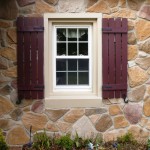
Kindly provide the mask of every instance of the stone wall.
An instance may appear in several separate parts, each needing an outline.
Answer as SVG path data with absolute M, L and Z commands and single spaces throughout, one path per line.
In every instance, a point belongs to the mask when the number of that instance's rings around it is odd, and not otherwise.
M 149 136 L 150 126 L 150 46 L 150 0 L 2 0 L 0 3 L 0 75 L 0 128 L 3 129 L 4 135 L 6 136 L 6 140 L 9 145 L 21 145 L 29 141 L 29 128 L 31 124 L 33 127 L 33 133 L 45 129 L 51 134 L 54 132 L 61 134 L 72 132 L 73 135 L 77 131 L 79 135 L 85 136 L 85 137 L 98 134 L 102 136 L 105 141 L 112 140 L 128 131 L 132 132 L 137 138 L 145 139 Z M 44 110 L 44 101 L 38 100 L 23 100 L 20 105 L 16 105 L 17 97 L 17 74 L 16 47 L 17 43 L 16 34 L 16 20 L 17 16 L 41 16 L 46 12 L 95 12 L 103 13 L 103 17 L 123 17 L 128 18 L 128 26 L 129 30 L 128 35 L 128 96 L 129 102 L 128 104 L 124 103 L 122 99 L 117 99 L 103 100 L 103 106 L 99 108 L 75 108 L 56 110 Z

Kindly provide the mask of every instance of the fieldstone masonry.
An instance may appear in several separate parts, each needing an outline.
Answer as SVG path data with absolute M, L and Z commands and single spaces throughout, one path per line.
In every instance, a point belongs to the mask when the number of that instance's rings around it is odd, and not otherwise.
M 50 134 L 55 133 L 61 134 L 70 133 L 74 136 L 76 130 L 80 136 L 89 137 L 98 134 L 102 136 L 105 141 L 113 140 L 129 131 L 133 133 L 138 139 L 146 140 L 150 134 L 150 54 L 150 0 L 68 0 L 5 0 L 1 0 L 0 3 L 0 76 L 0 127 L 3 131 L 6 138 L 7 143 L 12 146 L 18 146 L 19 150 L 21 145 L 29 141 L 29 129 L 32 124 L 33 129 L 32 132 L 40 131 L 44 129 Z M 17 56 L 16 49 L 17 45 L 16 28 L 16 20 L 17 16 L 42 16 L 46 12 L 57 12 L 61 13 L 70 12 L 74 13 L 81 12 L 90 12 L 103 13 L 103 17 L 123 17 L 128 18 L 128 95 L 129 103 L 125 104 L 122 99 L 117 99 L 103 100 L 103 104 L 101 107 L 93 108 L 71 108 L 55 110 L 45 109 L 43 100 L 23 100 L 20 105 L 16 105 L 17 97 Z

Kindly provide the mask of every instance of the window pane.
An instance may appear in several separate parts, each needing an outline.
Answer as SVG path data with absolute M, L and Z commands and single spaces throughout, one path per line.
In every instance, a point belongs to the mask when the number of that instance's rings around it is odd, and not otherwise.
M 57 31 L 57 41 L 66 41 L 66 29 L 60 28 L 58 28 Z
M 66 43 L 57 43 L 57 55 L 66 55 Z
M 77 72 L 68 72 L 68 84 L 71 85 L 77 85 Z
M 62 59 L 57 59 L 56 62 L 56 71 L 66 71 L 66 60 Z
M 88 85 L 89 83 L 89 73 L 87 72 L 79 72 L 79 85 L 84 84 L 84 85 Z
M 56 85 L 66 85 L 66 72 L 57 72 L 56 75 Z
M 72 71 L 77 71 L 77 60 L 75 59 L 69 59 L 68 62 L 68 70 L 70 71 L 74 70 Z
M 68 43 L 68 55 L 77 55 L 77 43 Z
M 79 55 L 88 55 L 88 43 L 79 43 Z
M 79 29 L 79 41 L 88 41 L 88 29 Z
M 79 59 L 79 70 L 82 71 L 88 71 L 89 69 L 89 60 L 87 59 Z
M 77 41 L 77 29 L 68 29 L 68 41 Z

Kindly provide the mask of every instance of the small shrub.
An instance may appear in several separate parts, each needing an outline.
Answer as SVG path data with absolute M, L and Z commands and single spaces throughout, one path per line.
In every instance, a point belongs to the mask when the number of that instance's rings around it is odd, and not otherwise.
M 65 135 L 55 140 L 56 144 L 62 148 L 68 150 L 72 150 L 73 146 L 73 141 L 70 137 L 70 135 L 66 134 L 68 135 Z
M 82 149 L 86 147 L 90 141 L 90 139 L 83 139 L 81 136 L 80 138 L 78 134 L 77 131 L 73 141 L 74 145 L 74 148 L 77 149 Z
M 6 143 L 3 135 L 1 129 L 0 132 L 0 150 L 8 150 L 9 149 Z
M 126 134 L 122 136 L 117 138 L 118 143 L 124 143 L 122 144 L 129 143 L 136 144 L 137 142 L 133 136 L 132 133 L 126 133 Z
M 50 137 L 48 137 L 45 131 L 41 133 L 36 133 L 33 138 L 33 143 L 32 148 L 36 150 L 49 150 L 51 146 L 52 143 Z

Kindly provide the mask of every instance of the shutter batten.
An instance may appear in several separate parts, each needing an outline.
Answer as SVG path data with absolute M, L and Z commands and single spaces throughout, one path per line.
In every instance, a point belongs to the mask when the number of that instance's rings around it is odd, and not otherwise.
M 102 96 L 104 99 L 113 98 L 124 98 L 126 97 L 127 89 L 127 30 L 128 32 L 127 23 L 127 19 L 123 18 L 122 19 L 120 18 L 115 19 L 113 18 L 103 18 L 102 23 L 102 33 L 103 31 L 102 38 L 102 50 L 103 56 L 102 60 L 103 64 L 103 77 Z
M 43 63 L 44 47 L 43 45 L 44 41 L 44 37 L 43 28 L 44 30 L 43 23 L 43 18 L 39 17 L 19 17 L 17 20 L 17 41 L 18 39 L 17 45 L 18 45 L 17 49 L 18 73 L 18 98 L 21 99 L 25 98 L 28 99 L 40 99 L 44 98 L 44 90 Z

